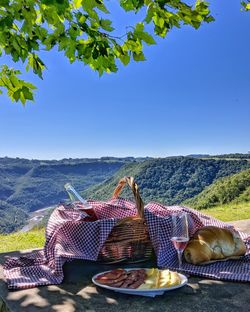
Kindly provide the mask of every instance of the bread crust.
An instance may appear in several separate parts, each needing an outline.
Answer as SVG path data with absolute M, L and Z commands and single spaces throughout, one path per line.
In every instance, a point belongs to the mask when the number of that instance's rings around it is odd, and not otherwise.
M 191 238 L 184 251 L 184 257 L 187 262 L 194 264 L 201 264 L 209 262 L 215 260 L 220 260 L 243 255 L 246 253 L 246 248 L 245 244 L 240 237 L 239 233 L 235 231 L 224 228 L 220 228 L 213 226 L 207 226 L 198 230 L 192 238 Z

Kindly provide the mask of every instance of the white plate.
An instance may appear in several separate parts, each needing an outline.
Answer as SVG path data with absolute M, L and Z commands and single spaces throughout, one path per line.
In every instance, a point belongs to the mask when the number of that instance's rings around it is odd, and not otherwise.
M 138 295 L 143 296 L 154 297 L 157 295 L 163 295 L 165 291 L 170 291 L 182 287 L 187 284 L 188 279 L 185 275 L 178 273 L 180 277 L 181 281 L 182 282 L 178 285 L 166 288 L 150 289 L 146 290 L 134 289 L 125 288 L 113 287 L 99 283 L 96 279 L 98 276 L 109 272 L 113 270 L 111 270 L 96 274 L 92 279 L 92 282 L 96 285 L 103 288 L 115 291 L 116 292 L 127 294 Z M 126 271 L 142 269 L 140 268 L 133 268 L 129 269 L 125 269 Z M 146 267 L 145 270 L 149 270 Z

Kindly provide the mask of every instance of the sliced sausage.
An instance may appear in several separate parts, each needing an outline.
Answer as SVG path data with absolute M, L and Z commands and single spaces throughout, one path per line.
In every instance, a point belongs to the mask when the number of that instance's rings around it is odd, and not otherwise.
M 139 279 L 128 286 L 128 288 L 132 289 L 136 289 L 137 288 L 144 283 L 144 280 L 140 278 L 141 279 Z
M 114 280 L 120 277 L 121 275 L 126 274 L 127 274 L 125 270 L 121 269 L 116 269 L 98 276 L 96 279 L 97 279 L 97 281 Z

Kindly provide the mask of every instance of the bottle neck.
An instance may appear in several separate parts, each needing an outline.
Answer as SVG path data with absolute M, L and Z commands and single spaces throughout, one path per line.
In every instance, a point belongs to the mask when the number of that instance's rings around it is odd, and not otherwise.
M 80 194 L 76 191 L 70 183 L 66 183 L 65 186 L 64 186 L 68 194 L 70 199 L 73 203 L 75 201 L 79 201 L 84 205 L 83 210 L 84 208 L 86 209 L 91 208 L 91 206 L 87 201 L 82 198 Z

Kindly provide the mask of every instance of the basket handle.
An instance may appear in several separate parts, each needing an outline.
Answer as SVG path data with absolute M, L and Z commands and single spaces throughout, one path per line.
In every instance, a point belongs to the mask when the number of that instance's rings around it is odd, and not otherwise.
M 127 177 L 127 176 L 121 179 L 120 180 L 113 193 L 113 195 L 112 199 L 117 199 L 125 185 L 128 184 L 132 191 L 133 192 L 136 204 L 137 211 L 140 218 L 144 219 L 144 204 L 139 193 L 139 191 L 137 183 L 135 182 L 133 177 Z

